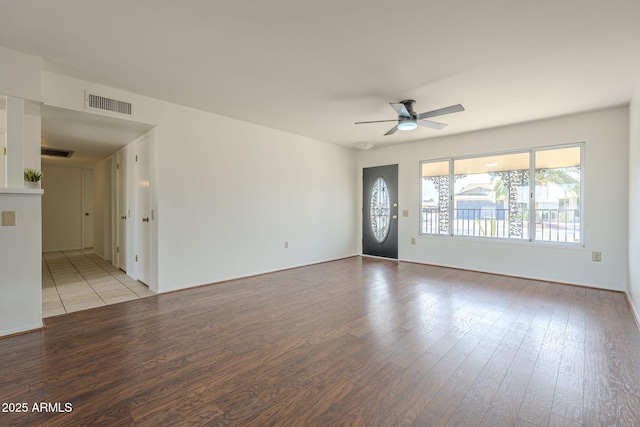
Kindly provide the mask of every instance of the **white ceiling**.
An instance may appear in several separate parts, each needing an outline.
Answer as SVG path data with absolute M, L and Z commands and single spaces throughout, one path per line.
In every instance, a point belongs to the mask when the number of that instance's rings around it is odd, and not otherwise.
M 477 1 L 389 0 L 309 1 L 281 0 L 236 0 L 232 1 L 120 0 L 16 1 L 0 0 L 0 45 L 42 57 L 51 62 L 49 67 L 81 78 L 332 143 L 354 147 L 361 141 L 380 146 L 627 104 L 640 73 L 640 0 L 542 0 L 534 1 L 493 0 Z M 387 103 L 415 98 L 417 113 L 461 103 L 467 111 L 437 118 L 450 125 L 441 132 L 425 128 L 382 136 L 394 123 L 354 125 L 355 121 L 394 119 L 396 114 Z
M 90 166 L 98 160 L 106 157 L 151 129 L 153 126 L 122 119 L 108 117 L 44 105 L 42 112 L 42 147 L 74 151 L 70 158 L 41 157 L 43 164 L 81 167 Z

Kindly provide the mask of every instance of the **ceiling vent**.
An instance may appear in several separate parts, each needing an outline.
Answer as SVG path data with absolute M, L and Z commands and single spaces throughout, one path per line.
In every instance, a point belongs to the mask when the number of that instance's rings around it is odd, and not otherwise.
M 106 97 L 85 91 L 85 108 L 105 112 L 115 113 L 119 115 L 125 115 L 131 117 L 133 116 L 133 108 L 132 103 L 125 101 Z
M 42 147 L 41 150 L 41 155 L 46 156 L 54 157 L 69 158 L 73 153 L 73 151 L 57 149 L 50 148 L 46 148 Z

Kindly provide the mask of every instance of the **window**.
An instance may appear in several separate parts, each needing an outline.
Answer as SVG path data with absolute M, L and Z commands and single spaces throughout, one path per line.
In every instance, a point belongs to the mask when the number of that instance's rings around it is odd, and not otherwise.
M 450 168 L 449 161 L 442 161 L 440 162 L 426 162 L 422 164 L 422 219 L 423 217 L 421 233 L 434 234 L 449 234 Z
M 581 146 L 576 146 L 562 149 L 539 150 L 535 152 L 535 240 L 562 242 L 581 242 L 580 232 L 581 180 Z
M 448 160 L 426 161 L 421 163 L 421 234 L 441 234 L 455 236 L 468 236 L 518 240 L 572 243 L 581 243 L 581 162 L 583 145 L 579 144 L 565 147 L 541 148 L 524 151 L 475 157 L 457 158 Z
M 518 153 L 457 160 L 454 164 L 454 213 L 455 221 L 454 234 L 505 238 L 528 239 L 528 216 L 524 213 L 528 212 L 529 196 L 529 153 Z

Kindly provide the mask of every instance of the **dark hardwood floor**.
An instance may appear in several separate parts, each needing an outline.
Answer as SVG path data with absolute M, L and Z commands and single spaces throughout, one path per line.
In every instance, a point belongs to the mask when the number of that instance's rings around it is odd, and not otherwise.
M 9 404 L 27 403 L 27 412 L 0 412 L 0 426 L 21 425 L 119 425 L 366 426 L 511 426 L 640 425 L 640 333 L 622 293 L 384 260 L 357 257 L 122 303 L 47 319 L 45 330 L 0 340 L 0 393 L 3 410 L 16 409 Z M 47 412 L 34 411 L 42 402 L 48 403 Z

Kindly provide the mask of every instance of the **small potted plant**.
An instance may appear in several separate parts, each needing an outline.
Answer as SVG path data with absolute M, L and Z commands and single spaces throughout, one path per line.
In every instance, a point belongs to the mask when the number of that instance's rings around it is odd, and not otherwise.
M 34 169 L 26 168 L 24 171 L 24 179 L 26 188 L 33 188 L 37 189 L 40 188 L 40 181 L 42 178 L 42 173 Z

